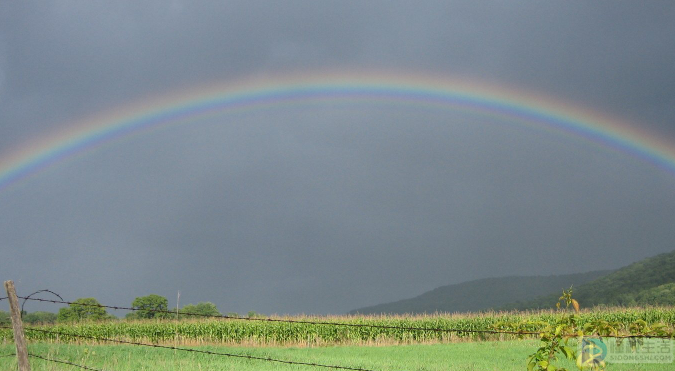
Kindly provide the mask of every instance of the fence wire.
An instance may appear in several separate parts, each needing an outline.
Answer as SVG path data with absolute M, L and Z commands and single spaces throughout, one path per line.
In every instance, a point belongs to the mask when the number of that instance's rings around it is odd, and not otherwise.
M 280 363 L 284 364 L 308 366 L 355 371 L 376 371 L 376 370 L 353 367 L 330 365 L 307 362 L 293 361 L 243 354 L 238 354 L 203 350 L 146 343 L 92 336 L 75 334 L 58 331 L 54 331 L 27 327 L 23 330 L 46 333 L 62 336 L 85 339 L 101 342 L 107 342 L 164 349 L 175 350 L 204 354 L 247 359 Z M 0 326 L 0 328 L 10 328 L 7 326 Z
M 220 352 L 146 343 L 108 338 L 76 334 L 33 328 L 25 328 L 26 331 L 39 332 L 100 342 L 106 342 L 165 349 L 219 356 L 239 358 L 293 365 L 297 365 L 356 371 L 376 371 L 373 370 L 355 367 L 322 364 L 309 362 L 293 361 L 251 355 Z M 220 315 L 209 315 L 197 313 L 178 313 L 182 315 L 209 318 L 291 323 L 354 327 L 360 327 L 414 331 L 422 331 L 462 333 L 477 333 L 523 335 L 540 335 L 541 331 L 513 331 L 491 330 L 480 330 L 414 327 L 334 322 L 267 318 L 256 318 Z M 175 315 L 174 311 L 103 305 L 71 302 L 63 300 L 44 299 L 18 296 L 24 300 L 24 304 L 27 300 L 60 304 L 77 305 L 112 309 L 117 310 L 142 311 Z M 33 354 L 28 356 L 51 362 L 59 363 L 94 371 L 105 371 L 67 361 L 48 358 Z M 633 335 L 617 335 L 615 336 L 604 336 L 615 338 L 650 338 L 671 339 L 673 336 Z M 13 354 L 0 355 L 0 358 L 15 356 L 14 352 Z M 12 329 L 8 326 L 0 325 L 0 328 Z M 570 334 L 566 337 L 577 337 L 577 334 Z M 5 297 L 0 300 L 8 299 Z
M 67 361 L 50 358 L 45 357 L 30 353 L 28 353 L 28 357 L 36 358 L 55 363 L 65 364 L 68 365 L 81 368 L 82 369 L 96 371 L 108 371 L 110 370 L 105 370 L 93 368 L 88 366 L 82 365 Z
M 442 332 L 463 334 L 461 333 L 496 334 L 521 335 L 538 335 L 542 332 L 536 331 L 478 330 L 449 328 L 437 328 L 417 327 L 397 326 L 368 324 L 336 322 L 301 320 L 273 318 L 263 318 L 232 316 L 224 315 L 211 315 L 196 313 L 177 313 L 180 315 L 192 316 L 206 318 L 240 320 L 270 322 L 275 322 L 320 325 L 354 327 L 414 331 L 419 331 Z M 23 299 L 44 302 L 73 305 L 78 305 L 118 310 L 141 311 L 176 315 L 175 311 L 148 309 L 129 307 L 113 306 L 98 304 L 79 303 L 47 299 L 18 297 Z
M 35 292 L 34 292 L 27 296 L 22 298 L 24 299 L 21 308 L 21 313 L 23 317 L 24 311 L 24 307 L 26 303 L 27 299 L 28 300 L 34 295 L 46 292 L 51 294 L 57 297 L 61 300 L 63 300 L 63 298 L 58 294 L 52 291 L 47 289 L 42 289 L 44 290 L 39 290 Z
M 523 336 L 528 335 L 541 335 L 542 331 L 530 331 L 520 330 L 516 331 L 508 330 L 485 330 L 449 328 L 435 328 L 381 325 L 353 323 L 286 319 L 245 317 L 222 315 L 210 315 L 198 313 L 188 313 L 178 313 L 178 315 L 192 316 L 206 318 L 255 321 L 321 325 L 384 329 L 414 331 L 420 331 L 441 332 L 461 334 L 469 333 L 482 334 L 499 334 Z M 95 304 L 79 303 L 61 300 L 33 298 L 18 296 L 18 298 L 35 301 L 62 304 L 86 306 L 118 310 L 141 311 L 176 315 L 175 311 L 104 305 L 100 304 Z M 674 336 L 666 335 L 638 335 L 618 335 L 612 336 L 606 335 L 603 337 L 624 338 L 643 338 L 672 339 Z M 578 334 L 566 334 L 565 337 L 578 337 Z

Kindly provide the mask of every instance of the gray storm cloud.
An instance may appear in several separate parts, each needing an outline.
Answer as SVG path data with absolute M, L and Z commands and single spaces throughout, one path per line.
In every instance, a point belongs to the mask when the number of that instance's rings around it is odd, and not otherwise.
M 180 289 L 182 302 L 214 301 L 223 312 L 304 313 L 342 313 L 358 307 L 409 297 L 442 285 L 491 276 L 566 273 L 613 268 L 674 248 L 675 176 L 627 153 L 493 117 L 424 107 L 387 104 L 294 105 L 236 115 L 223 114 L 120 141 L 58 165 L 0 194 L 0 271 L 24 292 L 48 288 L 70 299 L 93 296 L 106 303 L 128 305 L 137 296 L 156 292 L 172 300 Z M 316 71 L 403 71 L 480 80 L 508 88 L 532 91 L 618 117 L 675 144 L 675 75 L 671 72 L 675 57 L 675 7 L 669 3 L 599 2 L 499 2 L 488 5 L 471 2 L 344 2 L 333 4 L 312 1 L 148 2 L 24 2 L 0 3 L 0 158 L 35 138 L 97 114 L 205 84 Z

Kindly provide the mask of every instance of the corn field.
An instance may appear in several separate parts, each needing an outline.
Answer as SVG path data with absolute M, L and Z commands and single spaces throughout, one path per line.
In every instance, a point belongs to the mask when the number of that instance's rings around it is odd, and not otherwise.
M 232 319 L 194 319 L 176 321 L 168 320 L 88 322 L 45 326 L 40 327 L 48 330 L 79 335 L 144 342 L 192 344 L 299 345 L 309 346 L 343 344 L 386 344 L 511 339 L 513 335 L 431 331 L 362 327 L 339 326 Z M 531 322 L 553 323 L 560 314 L 553 311 L 526 312 L 412 316 L 384 316 L 274 317 L 284 319 L 384 326 L 467 330 L 493 330 L 500 324 L 518 324 L 526 321 Z M 638 320 L 643 320 L 649 324 L 664 323 L 670 328 L 675 324 L 675 307 L 665 308 L 621 308 L 583 311 L 580 315 L 580 324 L 601 320 L 621 324 L 626 329 Z M 29 341 L 39 341 L 80 342 L 76 338 L 27 330 L 26 335 Z M 13 342 L 11 329 L 0 329 L 0 342 Z M 529 330 L 537 331 L 536 327 Z

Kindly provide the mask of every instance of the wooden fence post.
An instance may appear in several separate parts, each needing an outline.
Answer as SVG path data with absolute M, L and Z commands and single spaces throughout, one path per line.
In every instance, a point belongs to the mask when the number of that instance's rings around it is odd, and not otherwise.
M 18 300 L 13 281 L 9 280 L 4 282 L 5 287 L 10 305 L 11 318 L 16 346 L 16 352 L 19 369 L 19 371 L 30 371 L 30 366 L 28 361 L 28 357 L 26 341 L 24 335 L 23 327 L 21 317 L 21 312 L 19 308 Z

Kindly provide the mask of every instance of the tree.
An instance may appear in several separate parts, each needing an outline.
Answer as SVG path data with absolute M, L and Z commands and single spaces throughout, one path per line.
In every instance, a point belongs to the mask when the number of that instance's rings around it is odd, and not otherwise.
M 127 318 L 149 319 L 156 318 L 167 318 L 169 314 L 160 311 L 168 311 L 168 301 L 165 297 L 154 294 L 145 296 L 138 297 L 133 301 L 132 306 L 134 308 L 139 309 L 135 315 L 127 316 Z
M 23 322 L 31 324 L 52 324 L 56 322 L 57 318 L 57 314 L 49 312 L 39 311 L 36 312 L 28 313 L 23 316 Z
M 217 316 L 221 315 L 216 306 L 216 305 L 210 302 L 201 302 L 196 305 L 189 304 L 180 309 L 178 313 L 186 313 L 195 314 L 203 316 Z M 197 315 L 192 317 L 198 317 Z
M 114 318 L 106 312 L 105 308 L 101 307 L 99 302 L 94 298 L 79 298 L 69 305 L 69 307 L 60 309 L 57 315 L 57 322 L 72 322 L 84 320 L 104 320 Z
M 640 305 L 675 305 L 675 281 L 670 283 L 665 284 L 649 289 L 643 290 L 635 296 L 635 301 Z

